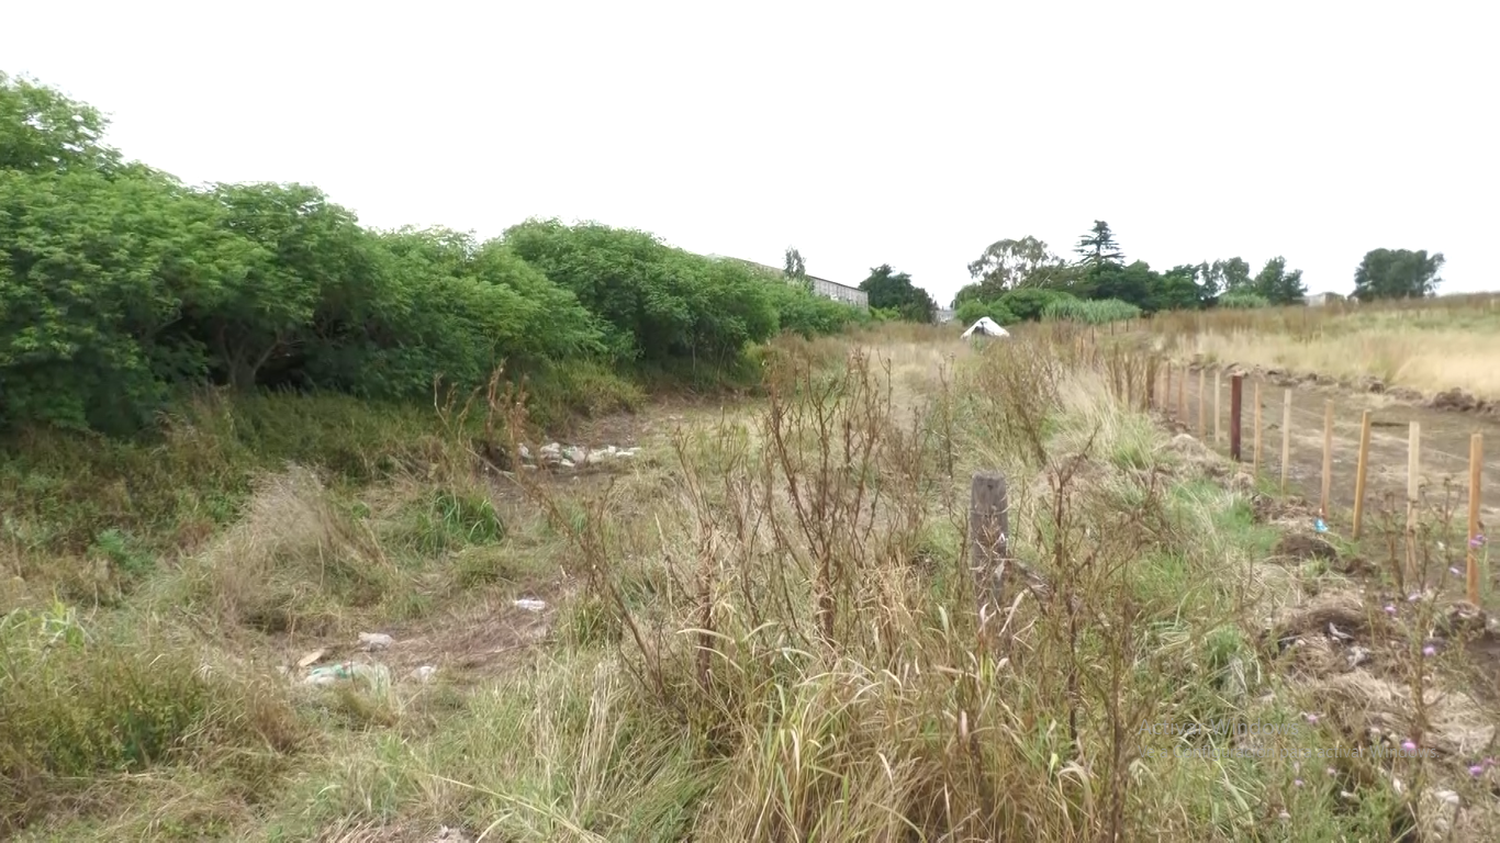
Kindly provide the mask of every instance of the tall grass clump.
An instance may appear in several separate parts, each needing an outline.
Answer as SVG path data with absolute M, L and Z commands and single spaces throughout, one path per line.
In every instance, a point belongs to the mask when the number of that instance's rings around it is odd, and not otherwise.
M 1241 310 L 1266 308 L 1270 306 L 1269 300 L 1263 296 L 1254 293 L 1244 292 L 1231 292 L 1220 296 L 1217 300 L 1217 306 L 1228 309 L 1237 309 Z
M 1048 302 L 1042 311 L 1042 319 L 1047 320 L 1065 320 L 1094 325 L 1098 325 L 1141 318 L 1142 310 L 1135 305 L 1118 299 L 1097 299 L 1093 300 L 1073 299 L 1058 299 Z
M 734 423 L 676 438 L 676 470 L 655 513 L 615 519 L 608 495 L 583 513 L 558 503 L 544 486 L 524 481 L 574 547 L 572 570 L 586 585 L 582 608 L 615 634 L 574 642 L 587 653 L 604 646 L 628 678 L 629 698 L 611 705 L 617 735 L 636 734 L 648 724 L 676 723 L 673 747 L 692 747 L 695 774 L 688 835 L 700 839 L 1120 839 L 1142 830 L 1230 839 L 1252 832 L 1259 820 L 1251 806 L 1291 787 L 1290 770 L 1224 763 L 1229 735 L 1186 725 L 1247 717 L 1246 665 L 1257 658 L 1241 625 L 1236 583 L 1221 583 L 1223 557 L 1203 548 L 1223 499 L 1184 503 L 1168 490 L 1169 454 L 1156 427 L 1115 400 L 1105 383 L 1044 343 L 993 347 L 954 374 L 938 395 L 900 402 L 889 365 L 857 350 L 829 369 L 806 366 L 794 353 L 768 360 L 767 405 L 748 430 Z M 979 622 L 963 502 L 970 470 L 1001 467 L 1010 479 L 1010 547 L 1001 614 Z M 656 574 L 637 556 L 644 533 L 654 537 Z M 596 814 L 591 830 L 606 837 L 623 827 Z M 1185 725 L 1175 735 L 1141 729 L 1164 720 Z M 642 577 L 656 584 L 643 601 Z M 1200 755 L 1173 754 L 1187 744 Z
M 58 605 L 46 610 L 15 610 L 0 618 L 0 763 L 0 833 L 13 832 L 46 813 L 68 804 L 97 809 L 97 797 L 87 796 L 87 785 L 109 781 L 112 776 L 138 775 L 174 765 L 191 765 L 233 773 L 246 795 L 273 782 L 282 761 L 307 735 L 284 689 L 245 666 L 200 659 L 192 646 L 148 635 L 123 640 L 112 630 L 87 627 L 72 611 Z

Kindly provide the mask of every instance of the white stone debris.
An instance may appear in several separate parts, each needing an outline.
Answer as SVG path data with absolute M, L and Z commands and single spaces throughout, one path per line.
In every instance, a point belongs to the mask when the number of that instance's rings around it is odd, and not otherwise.
M 393 638 L 389 635 L 384 633 L 374 633 L 360 632 L 358 638 L 361 648 L 368 651 L 376 651 L 383 650 L 391 646 L 394 642 Z
M 518 451 L 523 469 L 533 470 L 539 466 L 550 466 L 566 469 L 572 469 L 587 465 L 600 465 L 613 460 L 634 458 L 638 455 L 640 447 L 625 448 L 614 445 L 607 445 L 599 448 L 577 445 L 566 445 L 556 442 L 551 442 L 539 448 L 534 454 L 526 445 L 519 446 Z

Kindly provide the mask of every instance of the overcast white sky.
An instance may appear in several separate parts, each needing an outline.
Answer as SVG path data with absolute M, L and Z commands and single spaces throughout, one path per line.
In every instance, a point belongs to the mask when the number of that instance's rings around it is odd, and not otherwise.
M 0 18 L 0 69 L 36 77 L 110 113 L 114 146 L 190 181 L 276 180 L 315 183 L 374 226 L 441 224 L 490 236 L 532 214 L 652 230 L 676 246 L 780 264 L 784 247 L 798 246 L 811 273 L 853 285 L 887 261 L 945 302 L 968 280 L 965 265 L 993 240 L 1034 234 L 1065 254 L 1096 218 L 1110 222 L 1126 254 L 1160 267 L 1238 255 L 1258 266 L 1279 253 L 1303 271 L 1310 291 L 1348 291 L 1359 258 L 1373 247 L 1426 249 L 1447 255 L 1443 292 L 1500 288 L 1490 268 L 1500 186 L 1495 117 L 1500 53 L 1492 44 L 1500 11 L 1484 2 L 1174 2 L 781 2 L 348 2 L 135 2 L 10 3 Z

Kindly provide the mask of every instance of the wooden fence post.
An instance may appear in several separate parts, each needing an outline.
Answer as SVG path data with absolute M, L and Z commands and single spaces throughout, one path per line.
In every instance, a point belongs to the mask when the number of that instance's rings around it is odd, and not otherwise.
M 1416 538 L 1419 513 L 1421 433 L 1420 422 L 1412 421 L 1409 427 L 1408 472 L 1406 542 L 1406 563 L 1402 583 L 1403 587 L 1410 587 L 1416 580 Z
M 1187 424 L 1186 384 L 1189 372 L 1186 364 L 1184 364 L 1178 382 L 1178 419 L 1183 425 Z
M 1213 414 L 1214 412 L 1213 431 L 1214 441 L 1216 445 L 1222 441 L 1221 424 L 1222 413 L 1221 408 L 1221 395 L 1222 391 L 1221 380 L 1221 371 L 1216 369 L 1214 375 Z
M 1284 496 L 1287 490 L 1289 471 L 1292 411 L 1292 389 L 1286 389 L 1284 396 L 1282 431 L 1281 466 L 1280 477 L 1280 492 Z
M 1362 416 L 1356 475 L 1354 507 L 1352 523 L 1352 538 L 1357 540 L 1361 534 L 1368 465 L 1368 453 L 1371 435 L 1371 414 L 1369 410 L 1364 410 Z
M 995 471 L 981 471 L 972 476 L 969 522 L 971 570 L 974 578 L 981 633 L 986 634 L 987 627 L 1003 605 L 1003 580 L 1008 552 L 1008 493 L 1006 479 L 1002 473 Z
M 1258 380 L 1254 383 L 1253 398 L 1254 403 L 1253 420 L 1253 462 L 1252 473 L 1258 480 L 1262 459 L 1262 402 L 1260 381 Z
M 1242 396 L 1243 376 L 1237 373 L 1231 376 L 1230 417 L 1229 421 L 1230 451 L 1231 461 L 1242 462 L 1241 434 Z
M 1201 440 L 1205 438 L 1207 429 L 1206 404 L 1207 399 L 1206 390 L 1206 369 L 1200 367 L 1198 383 L 1198 438 Z
M 1479 559 L 1481 542 L 1479 525 L 1483 458 L 1483 433 L 1475 432 L 1471 436 L 1468 514 L 1468 545 L 1466 574 L 1467 600 L 1476 607 L 1480 606 L 1480 592 L 1481 576 Z
M 1334 402 L 1330 399 L 1325 402 L 1324 437 L 1320 515 L 1326 522 L 1329 518 L 1329 508 L 1331 495 L 1334 412 Z

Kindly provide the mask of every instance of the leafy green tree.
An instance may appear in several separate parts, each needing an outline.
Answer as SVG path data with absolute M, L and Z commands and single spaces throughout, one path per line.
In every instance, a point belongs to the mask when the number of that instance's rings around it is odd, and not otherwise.
M 604 339 L 612 354 L 621 359 L 640 358 L 653 361 L 707 356 L 719 359 L 739 352 L 745 343 L 764 340 L 777 330 L 777 316 L 763 278 L 738 261 L 717 261 L 668 246 L 649 233 L 589 223 L 569 227 L 555 220 L 530 220 L 507 230 L 502 239 L 515 253 L 553 281 L 572 291 L 584 306 L 603 319 L 608 328 Z
M 924 290 L 915 286 L 908 273 L 896 272 L 888 263 L 872 269 L 870 276 L 860 283 L 859 288 L 868 294 L 869 304 L 872 308 L 897 310 L 903 320 L 919 322 L 931 322 L 936 306 L 930 295 Z
M 1108 266 L 1123 266 L 1124 257 L 1107 222 L 1097 219 L 1089 232 L 1082 236 L 1075 247 L 1075 251 L 1080 257 L 1080 265 L 1091 274 Z
M 693 319 L 687 296 L 688 281 L 680 274 L 680 265 L 672 261 L 671 249 L 651 234 L 590 223 L 569 227 L 556 220 L 529 220 L 505 231 L 503 241 L 522 259 L 577 296 L 580 302 L 607 323 L 606 344 L 616 358 L 662 360 L 672 357 L 672 349 L 688 346 Z
M 1251 286 L 1251 269 L 1249 264 L 1240 257 L 1234 257 L 1226 260 L 1215 261 L 1212 266 L 1212 273 L 1215 280 L 1215 286 L 1218 292 L 1225 293 L 1247 291 Z
M 1155 290 L 1159 287 L 1159 277 L 1146 262 L 1138 260 L 1126 266 L 1106 262 L 1094 265 L 1090 270 L 1090 278 L 1087 297 L 1094 299 L 1117 299 L 1143 309 L 1149 307 Z
M 602 353 L 601 328 L 569 291 L 560 288 L 497 242 L 478 243 L 469 235 L 441 228 L 421 230 L 407 228 L 372 237 L 374 273 L 380 282 L 342 332 L 331 332 L 307 352 L 307 378 L 320 386 L 380 397 L 417 398 L 430 391 L 433 376 L 440 374 L 445 382 L 463 388 L 479 387 L 502 362 L 511 373 L 526 373 L 544 362 Z
M 163 173 L 123 160 L 101 140 L 105 122 L 97 112 L 41 85 L 0 75 L 0 428 L 45 424 L 125 433 L 148 423 L 175 392 L 216 381 L 240 390 L 286 386 L 402 398 L 426 397 L 435 374 L 461 387 L 479 386 L 502 361 L 512 375 L 590 356 L 724 362 L 783 328 L 808 334 L 832 332 L 868 315 L 741 262 L 718 261 L 670 247 L 644 232 L 531 220 L 486 243 L 447 229 L 372 231 L 314 187 L 294 184 L 218 184 L 194 190 Z M 805 276 L 800 255 L 789 249 L 789 270 Z M 904 310 L 914 313 L 922 303 L 913 295 Z
M 955 310 L 965 303 L 971 301 L 980 301 L 996 297 L 1000 294 L 986 289 L 982 283 L 975 282 L 963 286 L 956 293 L 949 307 Z
M 1178 265 L 1156 277 L 1149 297 L 1148 310 L 1153 311 L 1187 310 L 1203 308 L 1210 297 L 1207 293 L 1205 286 L 1200 280 L 1200 266 Z
M 805 261 L 799 250 L 790 247 L 785 251 L 784 276 L 789 280 L 805 280 L 807 276 L 805 265 Z
M 1247 290 L 1242 286 L 1234 288 L 1233 292 L 1247 291 L 1263 297 L 1273 305 L 1290 305 L 1305 302 L 1306 288 L 1302 280 L 1302 270 L 1287 271 L 1285 257 L 1278 256 L 1271 259 L 1255 277 Z
M 66 171 L 102 172 L 116 168 L 120 161 L 119 152 L 101 143 L 107 122 L 96 109 L 73 100 L 53 89 L 0 71 L 0 169 L 25 172 Z
M 258 248 L 250 252 L 244 272 L 225 278 L 202 296 L 184 303 L 184 317 L 211 350 L 214 371 L 233 388 L 245 389 L 262 382 L 262 369 L 271 367 L 274 382 L 286 382 L 320 332 L 349 323 L 353 313 L 376 294 L 379 281 L 373 273 L 364 233 L 351 212 L 333 203 L 318 189 L 301 185 L 254 184 L 238 185 L 218 184 L 210 193 L 219 206 L 221 227 Z
M 1404 249 L 1393 250 L 1381 248 L 1367 252 L 1356 270 L 1354 296 L 1361 302 L 1382 299 L 1418 298 L 1436 295 L 1436 288 L 1443 280 L 1438 276 L 1446 260 L 1442 253 L 1429 254 L 1424 250 L 1413 251 Z
M 166 379 L 201 377 L 208 363 L 199 338 L 182 335 L 179 322 L 183 308 L 244 275 L 257 250 L 217 228 L 214 208 L 171 179 L 142 167 L 132 167 L 111 176 L 83 169 L 41 172 L 0 169 L 0 342 L 0 421 L 8 425 L 27 421 L 115 430 L 143 424 L 164 400 Z
M 969 271 L 989 297 L 997 296 L 1006 290 L 1024 287 L 1056 287 L 1069 281 L 1069 269 L 1062 259 L 1051 253 L 1046 243 L 1028 235 L 1018 240 L 1008 239 L 999 241 L 987 247 L 978 259 L 968 265 Z

